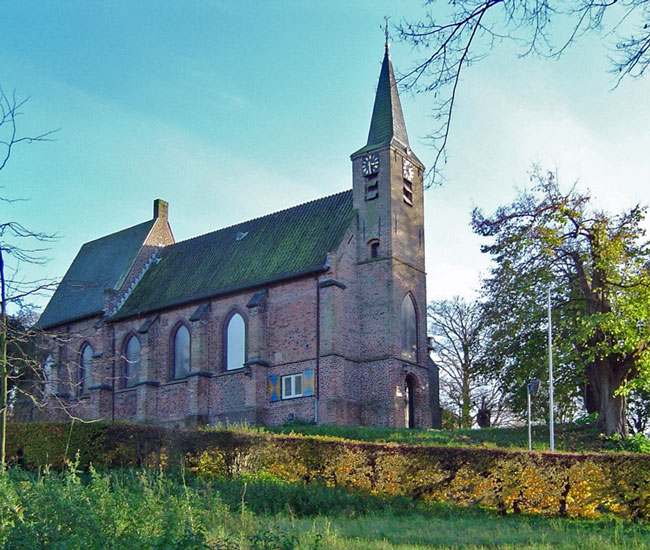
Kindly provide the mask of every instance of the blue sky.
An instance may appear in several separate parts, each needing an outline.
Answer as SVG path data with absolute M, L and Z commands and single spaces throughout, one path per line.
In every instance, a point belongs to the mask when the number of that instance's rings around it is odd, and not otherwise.
M 0 86 L 30 99 L 19 122 L 25 134 L 61 127 L 54 142 L 17 148 L 9 165 L 0 175 L 1 196 L 29 198 L 29 202 L 0 203 L 0 218 L 17 220 L 32 229 L 60 235 L 47 254 L 51 259 L 44 268 L 24 267 L 25 276 L 62 276 L 82 243 L 150 218 L 153 198 L 169 200 L 173 233 L 180 240 L 351 187 L 350 154 L 365 143 L 383 51 L 383 16 L 417 18 L 423 11 L 418 2 L 371 0 L 317 2 L 295 1 L 116 1 L 24 1 L 5 4 L 0 21 Z M 489 211 L 513 198 L 515 186 L 525 185 L 533 162 L 558 171 L 562 183 L 591 189 L 602 208 L 616 210 L 648 200 L 650 95 L 650 78 L 625 82 L 613 91 L 605 44 L 594 36 L 569 49 L 559 62 L 521 57 L 507 44 L 497 45 L 490 56 L 466 71 L 459 90 L 444 187 L 428 190 L 425 196 L 428 286 L 429 299 L 473 294 L 488 263 L 468 225 L 471 208 L 478 205 Z M 435 154 L 422 140 L 431 128 L 431 97 L 402 93 L 402 103 L 412 148 L 428 167 Z M 408 46 L 394 41 L 390 51 L 397 72 L 407 70 L 418 57 Z

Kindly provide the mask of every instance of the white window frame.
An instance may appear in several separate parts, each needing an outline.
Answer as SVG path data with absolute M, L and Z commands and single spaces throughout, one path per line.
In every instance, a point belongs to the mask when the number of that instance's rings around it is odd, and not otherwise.
M 80 367 L 80 387 L 77 389 L 78 393 L 78 397 L 84 397 L 88 395 L 90 386 L 93 384 L 94 351 L 92 346 L 86 342 L 81 348 L 79 361 Z M 85 353 L 89 350 L 88 354 Z
M 291 399 L 295 398 L 302 397 L 304 392 L 304 386 L 303 373 L 299 373 L 297 374 L 286 375 L 281 377 L 281 385 L 282 399 Z M 300 379 L 300 393 L 296 393 L 296 380 Z M 285 391 L 286 387 L 285 382 L 290 379 L 290 392 L 288 393 Z
M 241 369 L 245 366 L 246 360 L 246 321 L 241 314 L 236 312 L 229 318 L 226 328 L 226 371 Z
M 55 363 L 54 359 L 51 354 L 48 354 L 44 363 L 43 367 L 44 383 L 44 387 L 43 391 L 46 396 L 54 395 L 56 393 L 55 376 L 55 370 L 54 372 Z

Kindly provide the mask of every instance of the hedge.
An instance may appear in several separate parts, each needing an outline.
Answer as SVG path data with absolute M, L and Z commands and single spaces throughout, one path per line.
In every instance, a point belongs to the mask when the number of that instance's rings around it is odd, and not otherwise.
M 92 463 L 97 467 L 136 466 L 175 466 L 184 461 L 200 476 L 218 478 L 245 475 L 287 483 L 320 484 L 383 496 L 403 495 L 428 502 L 441 502 L 464 506 L 479 506 L 505 513 L 529 513 L 553 516 L 597 518 L 607 514 L 628 519 L 650 519 L 650 456 L 623 453 L 587 454 L 547 453 L 478 448 L 428 447 L 351 442 L 331 438 L 268 434 L 233 430 L 179 431 L 150 426 L 122 424 L 37 423 L 9 425 L 7 453 L 11 461 L 31 470 L 49 464 L 58 469 L 76 453 L 81 467 Z
M 91 463 L 98 468 L 153 466 L 171 467 L 180 465 L 182 461 L 212 447 L 223 449 L 230 455 L 236 456 L 235 448 L 248 448 L 250 437 L 245 433 L 228 430 L 216 430 L 208 432 L 174 430 L 155 426 L 120 423 L 86 422 L 44 422 L 40 423 L 8 423 L 6 453 L 9 465 L 17 465 L 29 470 L 34 470 L 48 466 L 58 470 L 63 469 L 67 461 L 76 460 L 81 468 L 87 468 Z

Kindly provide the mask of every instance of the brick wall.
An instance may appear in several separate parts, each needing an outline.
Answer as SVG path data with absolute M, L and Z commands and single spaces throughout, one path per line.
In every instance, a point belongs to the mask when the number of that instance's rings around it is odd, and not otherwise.
M 354 199 L 359 211 L 337 249 L 328 256 L 329 270 L 319 274 L 198 302 L 115 322 L 99 322 L 99 318 L 78 322 L 60 331 L 67 335 L 67 344 L 60 346 L 58 362 L 68 378 L 61 386 L 69 389 L 68 407 L 81 417 L 153 422 L 178 427 L 209 423 L 243 421 L 276 424 L 292 419 L 324 423 L 404 426 L 406 376 L 413 377 L 416 426 L 430 426 L 426 337 L 426 290 L 425 285 L 421 176 L 415 189 L 413 207 L 402 203 L 401 156 L 389 148 L 381 153 L 382 166 L 390 172 L 381 176 L 378 199 L 366 202 L 363 194 L 365 181 L 354 163 Z M 156 247 L 174 242 L 165 215 L 159 217 L 121 288 L 108 298 L 117 302 L 145 267 Z M 314 396 L 270 400 L 270 378 L 302 373 L 310 370 L 316 380 Z M 228 322 L 236 312 L 246 322 L 247 360 L 243 369 L 226 370 L 226 335 Z M 94 367 L 96 388 L 79 397 L 72 391 L 80 350 L 86 341 L 97 352 Z M 405 295 L 412 294 L 417 310 L 417 354 L 402 356 L 400 312 Z M 185 378 L 173 379 L 173 341 L 180 325 L 187 327 L 191 340 L 191 374 Z M 136 336 L 141 346 L 139 381 L 135 387 L 124 388 L 125 348 L 129 339 Z M 368 238 L 380 238 L 379 256 L 371 259 Z

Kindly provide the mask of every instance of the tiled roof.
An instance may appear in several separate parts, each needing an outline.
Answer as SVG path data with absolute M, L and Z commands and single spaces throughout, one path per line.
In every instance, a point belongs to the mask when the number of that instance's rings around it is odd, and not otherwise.
M 118 319 L 236 291 L 315 271 L 324 267 L 328 253 L 336 249 L 352 219 L 352 191 L 350 190 L 232 226 L 166 247 L 158 263 L 151 266 L 114 317 Z
M 48 328 L 101 313 L 104 305 L 104 290 L 109 289 L 116 289 L 132 265 L 153 225 L 155 220 L 148 221 L 84 244 L 39 319 L 38 324 L 41 328 Z
M 355 152 L 353 156 L 391 144 L 397 144 L 403 148 L 409 148 L 408 137 L 393 69 L 388 49 L 386 48 L 378 83 L 373 110 L 367 144 L 361 149 Z

